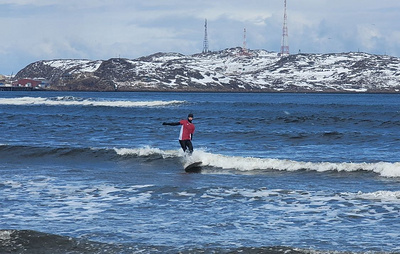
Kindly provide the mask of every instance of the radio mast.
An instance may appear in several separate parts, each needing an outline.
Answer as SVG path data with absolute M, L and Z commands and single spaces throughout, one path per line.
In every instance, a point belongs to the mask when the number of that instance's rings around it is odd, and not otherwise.
M 287 3 L 286 0 L 284 0 L 284 20 L 283 24 L 282 37 L 280 55 L 282 56 L 289 55 L 289 51 L 288 36 L 287 20 L 286 3 Z
M 208 53 L 209 51 L 208 37 L 207 32 L 207 19 L 205 19 L 205 26 L 204 24 L 205 29 L 204 34 L 203 49 L 202 53 Z
M 244 28 L 243 40 L 243 44 L 242 51 L 244 54 L 247 54 L 247 50 L 246 35 L 246 28 Z

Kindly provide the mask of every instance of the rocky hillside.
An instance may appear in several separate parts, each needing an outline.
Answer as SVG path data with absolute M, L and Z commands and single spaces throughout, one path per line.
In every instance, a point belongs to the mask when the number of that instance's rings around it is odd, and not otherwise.
M 400 58 L 395 57 L 360 53 L 310 54 L 298 54 L 282 57 L 278 57 L 276 53 L 259 50 L 250 51 L 243 53 L 240 47 L 206 54 L 197 54 L 188 56 L 175 53 L 158 53 L 136 59 L 113 58 L 108 60 L 52 60 L 35 62 L 22 69 L 15 77 L 20 78 L 44 78 L 50 81 L 53 89 L 61 90 L 140 91 L 211 91 L 276 92 L 400 92 Z

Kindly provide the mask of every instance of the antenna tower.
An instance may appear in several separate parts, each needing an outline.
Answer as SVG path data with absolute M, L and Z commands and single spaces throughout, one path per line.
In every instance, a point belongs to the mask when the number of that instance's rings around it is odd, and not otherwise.
M 247 50 L 246 35 L 246 28 L 244 28 L 243 43 L 242 52 L 245 54 L 247 54 Z
M 282 55 L 280 56 L 289 55 L 288 35 L 287 20 L 286 4 L 286 0 L 284 0 L 284 18 L 282 34 L 281 49 L 280 54 Z
M 208 37 L 207 32 L 207 19 L 205 19 L 205 23 L 204 27 L 205 27 L 204 37 L 203 46 L 203 51 L 201 52 L 205 53 L 208 53 L 209 51 Z

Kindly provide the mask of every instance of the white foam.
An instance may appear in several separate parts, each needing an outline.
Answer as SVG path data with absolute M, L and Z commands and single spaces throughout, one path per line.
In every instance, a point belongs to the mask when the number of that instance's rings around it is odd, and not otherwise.
M 182 162 L 185 166 L 195 162 L 201 161 L 203 166 L 207 166 L 224 169 L 229 169 L 241 171 L 269 170 L 288 171 L 311 170 L 309 171 L 326 172 L 332 171 L 341 172 L 349 172 L 362 171 L 373 172 L 385 177 L 400 177 L 400 162 L 391 163 L 387 162 L 367 163 L 358 163 L 344 162 L 340 163 L 326 162 L 306 162 L 280 159 L 262 158 L 234 156 L 223 155 L 207 152 L 201 149 L 196 149 L 191 156 L 189 156 L 180 150 L 163 150 L 147 146 L 140 148 L 114 148 L 118 155 L 124 156 L 129 155 L 143 156 L 160 155 L 164 158 L 176 157 L 181 158 Z
M 11 240 L 11 234 L 14 232 L 11 230 L 3 230 L 1 231 L 0 232 L 0 240 L 4 241 L 8 241 Z
M 11 180 L 8 180 L 4 182 L 4 185 L 9 186 L 12 188 L 19 188 L 23 185 L 19 182 Z
M 133 189 L 137 189 L 148 188 L 153 186 L 155 185 L 146 184 L 144 185 L 134 185 L 130 187 Z
M 309 170 L 320 172 L 334 171 L 341 172 L 353 172 L 362 170 L 364 171 L 373 172 L 385 177 L 400 177 L 400 162 L 391 163 L 387 162 L 369 163 L 357 163 L 345 162 L 341 163 L 323 162 L 304 162 L 298 161 L 277 159 L 231 156 L 210 153 L 200 150 L 196 150 L 193 154 L 196 161 L 202 161 L 204 165 L 226 169 L 232 169 L 242 171 L 267 170 L 292 171 Z
M 96 107 L 100 106 L 107 107 L 159 107 L 185 103 L 185 101 L 172 100 L 170 101 L 141 101 L 113 100 L 102 100 L 84 99 L 73 97 L 66 97 L 47 98 L 37 97 L 31 97 L 9 98 L 0 98 L 0 105 L 35 105 L 58 106 L 91 106 Z
M 400 191 L 375 191 L 377 192 L 373 192 L 367 193 L 359 192 L 357 193 L 357 197 L 365 199 L 375 200 L 386 201 L 394 202 L 395 201 L 400 202 Z
M 14 208 L 6 213 L 5 217 L 19 221 L 30 221 L 45 217 L 47 221 L 90 220 L 97 218 L 101 218 L 101 214 L 116 205 L 137 205 L 150 201 L 153 190 L 148 190 L 142 191 L 141 189 L 153 186 L 154 185 L 138 185 L 122 187 L 106 184 L 102 184 L 94 186 L 88 185 L 84 182 L 71 184 L 62 184 L 56 179 L 45 179 L 39 178 L 27 180 L 23 177 L 20 183 L 12 183 L 13 189 L 6 189 L 5 193 L 7 197 L 16 199 L 28 193 L 31 200 L 35 200 L 40 204 L 35 210 L 34 217 L 30 217 L 25 214 L 23 208 Z M 5 232 L 0 238 L 8 238 Z
M 129 155 L 142 156 L 144 157 L 154 155 L 160 155 L 164 158 L 178 157 L 180 153 L 176 150 L 168 150 L 164 151 L 158 148 L 153 148 L 149 146 L 144 146 L 146 147 L 136 148 L 114 148 L 114 149 L 118 155 L 125 156 Z
M 197 195 L 195 193 L 191 193 L 184 191 L 182 192 L 175 193 L 179 196 L 184 197 L 193 197 Z
M 216 230 L 228 230 L 237 238 L 245 234 L 258 242 L 265 240 L 265 234 L 257 232 L 279 232 L 271 236 L 288 242 L 303 231 L 327 232 L 322 237 L 328 239 L 331 232 L 325 229 L 335 228 L 335 232 L 348 232 L 348 228 L 359 223 L 356 218 L 362 219 L 363 227 L 370 233 L 365 241 L 372 241 L 379 233 L 377 245 L 381 244 L 380 237 L 397 240 L 399 236 L 396 225 L 400 192 L 380 191 L 368 193 L 355 192 L 341 193 L 334 190 L 309 190 L 235 186 L 208 186 L 196 188 L 165 188 L 159 185 L 142 184 L 130 186 L 111 183 L 89 182 L 85 179 L 78 181 L 66 182 L 64 178 L 46 178 L 39 176 L 33 179 L 27 176 L 22 176 L 15 179 L 21 183 L 12 185 L 21 187 L 15 189 L 5 188 L 4 195 L 8 197 L 11 192 L 17 194 L 12 206 L 6 206 L 3 215 L 9 224 L 19 228 L 29 225 L 31 229 L 61 234 L 66 232 L 72 236 L 89 237 L 95 240 L 107 238 L 107 242 L 114 241 L 117 237 L 120 242 L 132 241 L 133 237 L 146 239 L 155 236 L 151 229 L 163 229 L 168 233 L 167 237 L 185 227 L 185 223 L 194 216 L 209 213 L 218 214 L 218 218 L 209 220 L 202 224 L 196 223 L 191 229 L 202 230 L 208 235 Z M 7 241 L 13 231 L 0 232 L 0 240 Z M 41 191 L 42 195 L 38 197 L 26 195 L 28 191 Z M 185 232 L 177 236 L 179 241 L 185 240 Z M 205 152 L 196 150 L 194 156 L 203 156 Z M 394 227 L 388 227 L 389 223 L 395 223 Z M 178 157 L 184 154 L 176 151 Z M 228 238 L 218 238 L 220 242 Z M 173 217 L 181 217 L 178 221 Z M 290 234 L 288 239 L 284 234 Z M 350 231 L 350 235 L 357 232 Z M 164 239 L 162 235 L 157 237 Z
M 137 204 L 144 203 L 149 201 L 152 195 L 152 192 L 148 191 L 148 192 L 141 193 L 135 196 L 129 197 L 129 203 L 132 204 Z M 126 201 L 125 203 L 127 203 Z

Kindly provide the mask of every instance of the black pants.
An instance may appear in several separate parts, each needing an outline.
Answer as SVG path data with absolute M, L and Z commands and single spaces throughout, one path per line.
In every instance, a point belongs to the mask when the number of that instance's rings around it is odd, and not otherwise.
M 186 152 L 187 149 L 189 149 L 189 152 L 192 153 L 193 151 L 193 146 L 191 140 L 179 140 L 179 142 L 184 152 Z

